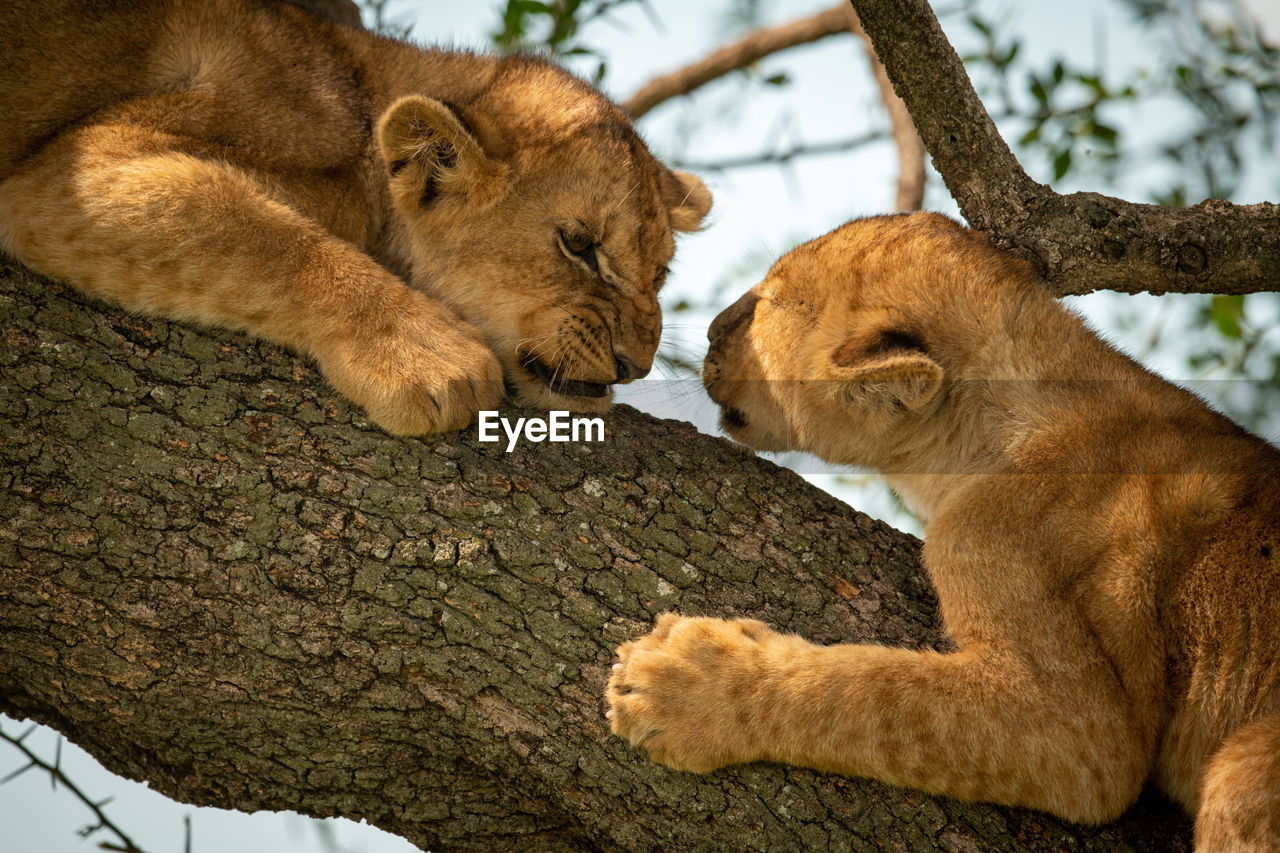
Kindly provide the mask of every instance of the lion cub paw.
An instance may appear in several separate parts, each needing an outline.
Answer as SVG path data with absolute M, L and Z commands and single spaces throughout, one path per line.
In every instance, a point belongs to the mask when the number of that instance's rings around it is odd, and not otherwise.
M 496 409 L 503 395 L 503 373 L 498 360 L 475 327 L 444 313 L 438 305 L 410 303 L 410 309 L 375 333 L 327 342 L 318 354 L 321 367 L 337 391 L 363 407 L 370 418 L 393 436 L 457 431 L 474 422 L 480 409 Z
M 762 681 L 789 639 L 757 621 L 683 617 L 670 613 L 660 616 L 652 633 L 617 648 L 618 659 L 605 691 L 612 732 L 647 750 L 654 760 L 677 769 L 705 772 L 730 764 L 747 762 L 766 757 L 766 744 L 761 742 L 760 731 L 770 729 L 764 717 L 768 710 L 767 687 Z

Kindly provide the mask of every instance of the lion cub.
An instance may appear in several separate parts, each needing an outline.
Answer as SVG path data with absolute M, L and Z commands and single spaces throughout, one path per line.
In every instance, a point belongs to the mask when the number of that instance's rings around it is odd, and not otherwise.
M 281 2 L 254 0 L 4 0 L 0 12 L 0 247 L 34 269 L 134 310 L 247 331 L 313 356 L 331 383 L 392 434 L 436 432 L 463 427 L 509 391 L 524 405 L 591 412 L 608 408 L 612 385 L 643 376 L 651 366 L 662 324 L 657 297 L 674 250 L 672 231 L 694 231 L 710 207 L 710 195 L 697 177 L 669 170 L 653 157 L 620 111 L 583 82 L 541 60 L 425 49 L 331 22 Z
M 621 647 L 607 693 L 613 730 L 673 767 L 705 772 L 731 763 L 768 760 L 866 776 L 943 795 L 1036 808 L 1088 824 L 1116 818 L 1150 778 L 1195 814 L 1198 850 L 1280 850 L 1280 453 L 1107 346 L 1041 288 L 1025 265 L 942 215 L 919 214 L 858 220 L 791 252 L 712 325 L 704 381 L 732 437 L 764 450 L 804 449 L 832 462 L 877 467 L 927 522 L 924 555 L 956 652 L 946 654 L 862 645 L 820 647 L 752 621 L 661 616 L 653 633 Z

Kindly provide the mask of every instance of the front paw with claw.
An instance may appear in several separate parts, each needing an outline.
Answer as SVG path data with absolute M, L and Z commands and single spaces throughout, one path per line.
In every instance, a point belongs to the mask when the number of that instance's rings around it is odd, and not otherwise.
M 323 371 L 338 392 L 362 406 L 372 420 L 392 435 L 411 435 L 459 430 L 474 422 L 480 409 L 496 409 L 503 395 L 503 374 L 498 359 L 486 345 L 480 331 L 422 295 L 411 292 L 403 295 L 404 302 L 379 329 L 363 329 L 357 334 L 335 336 L 315 348 Z
M 768 677 L 787 638 L 757 621 L 682 617 L 671 613 L 660 616 L 652 633 L 617 648 L 618 659 L 605 692 L 612 732 L 644 748 L 655 761 L 679 769 L 703 773 L 730 764 L 747 762 L 767 757 L 767 742 L 772 728 Z

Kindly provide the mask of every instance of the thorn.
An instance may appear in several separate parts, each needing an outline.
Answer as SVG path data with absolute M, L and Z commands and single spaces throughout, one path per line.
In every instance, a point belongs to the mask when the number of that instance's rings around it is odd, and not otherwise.
M 39 766 L 32 762 L 12 772 L 0 780 L 0 785 L 4 784 L 19 776 L 34 767 Z

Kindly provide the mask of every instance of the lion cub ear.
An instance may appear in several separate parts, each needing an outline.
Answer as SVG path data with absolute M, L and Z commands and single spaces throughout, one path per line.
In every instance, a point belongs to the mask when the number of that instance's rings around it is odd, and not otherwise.
M 841 399 L 846 403 L 874 414 L 888 414 L 901 407 L 913 413 L 922 413 L 937 397 L 942 387 L 943 369 L 928 353 L 918 337 L 905 331 L 891 328 L 848 339 L 832 351 L 831 358 L 834 379 Z
M 505 193 L 509 184 L 507 166 L 487 155 L 458 112 L 445 102 L 418 96 L 406 96 L 395 102 L 381 117 L 376 130 L 378 142 L 387 168 L 394 202 L 405 213 L 415 212 L 450 194 L 464 195 L 468 205 L 483 209 L 498 201 Z
M 688 172 L 665 170 L 661 180 L 661 192 L 669 211 L 671 227 L 676 231 L 689 232 L 699 229 L 712 204 L 712 195 L 700 178 Z

